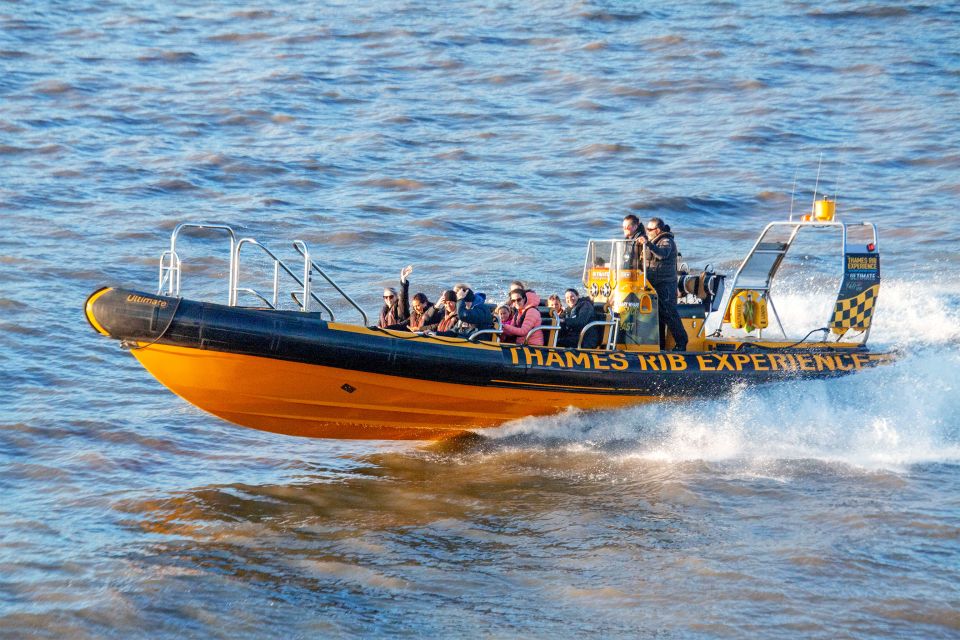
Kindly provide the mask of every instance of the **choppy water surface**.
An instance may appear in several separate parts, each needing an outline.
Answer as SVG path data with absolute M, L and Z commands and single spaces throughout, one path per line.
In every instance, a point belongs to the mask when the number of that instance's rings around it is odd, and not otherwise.
M 610 2 L 458 3 L 269 3 L 269 9 L 228 3 L 4 3 L 0 17 L 0 637 L 165 637 L 362 636 L 955 637 L 960 635 L 960 290 L 956 210 L 960 186 L 960 13 L 951 3 L 684 3 L 662 6 Z M 545 293 L 578 283 L 584 239 L 614 235 L 624 212 L 666 217 L 690 263 L 732 270 L 764 222 L 787 214 L 795 175 L 798 208 L 808 207 L 822 153 L 821 190 L 838 194 L 840 214 L 881 224 L 885 282 L 872 340 L 905 353 L 897 365 L 830 383 L 789 384 L 697 401 L 518 421 L 469 440 L 440 444 L 303 441 L 233 427 L 184 405 L 82 319 L 82 300 L 99 284 L 156 285 L 156 261 L 177 221 L 225 222 L 281 250 L 300 237 L 372 313 L 380 288 L 406 263 L 415 263 L 414 284 L 432 294 L 459 279 L 500 294 L 518 276 Z M 782 290 L 779 309 L 797 334 L 820 325 L 829 262 L 812 252 L 790 268 L 813 273 Z M 225 298 L 221 240 L 206 236 L 185 243 L 184 293 Z

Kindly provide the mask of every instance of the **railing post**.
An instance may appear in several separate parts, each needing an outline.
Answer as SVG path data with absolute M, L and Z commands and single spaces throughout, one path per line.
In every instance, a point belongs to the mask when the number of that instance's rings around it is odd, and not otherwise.
M 273 294 L 273 307 L 276 308 L 278 304 L 279 275 L 279 261 L 275 259 L 274 262 Z
M 310 307 L 311 285 L 311 277 L 312 265 L 309 252 L 304 244 L 304 274 L 303 285 L 304 289 L 303 298 L 302 309 L 304 312 L 308 312 Z

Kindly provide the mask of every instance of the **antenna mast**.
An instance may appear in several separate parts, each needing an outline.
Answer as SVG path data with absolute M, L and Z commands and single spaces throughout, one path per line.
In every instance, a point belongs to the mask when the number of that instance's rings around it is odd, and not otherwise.
M 821 152 L 819 157 L 817 174 L 814 193 L 813 197 L 813 201 L 811 207 L 811 219 L 815 214 L 815 205 L 818 193 L 819 180 L 821 171 L 822 163 L 822 159 L 823 153 Z
M 793 213 L 794 203 L 796 184 L 799 167 L 795 168 L 795 172 L 791 194 L 790 208 L 789 215 L 789 221 L 792 222 L 793 220 Z

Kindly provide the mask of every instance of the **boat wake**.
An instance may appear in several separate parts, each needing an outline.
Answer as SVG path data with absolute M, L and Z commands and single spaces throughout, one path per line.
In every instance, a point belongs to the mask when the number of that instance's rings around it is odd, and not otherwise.
M 743 470 L 762 470 L 779 461 L 814 460 L 858 469 L 901 471 L 914 464 L 960 461 L 960 329 L 960 292 L 924 290 L 921 298 L 914 282 L 885 282 L 885 294 L 875 320 L 870 344 L 879 349 L 897 348 L 904 354 L 895 364 L 832 380 L 802 381 L 742 389 L 714 398 L 651 404 L 610 412 L 573 411 L 547 418 L 527 418 L 484 432 L 486 448 L 547 448 L 557 450 L 602 450 L 613 456 L 669 463 L 696 461 L 735 466 Z M 823 315 L 809 303 L 820 293 L 780 293 L 778 308 L 814 328 Z

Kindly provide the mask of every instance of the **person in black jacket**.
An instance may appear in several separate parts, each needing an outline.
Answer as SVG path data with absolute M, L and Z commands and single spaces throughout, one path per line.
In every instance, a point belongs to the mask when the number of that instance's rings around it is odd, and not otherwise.
M 381 310 L 380 328 L 395 330 L 417 332 L 435 329 L 443 317 L 442 310 L 430 302 L 426 294 L 419 292 L 413 296 L 411 305 L 409 295 L 409 276 L 413 270 L 413 265 L 408 265 L 400 272 L 400 295 L 392 287 L 384 290 L 384 306 Z M 390 302 L 392 302 L 392 316 L 396 321 L 390 324 L 383 324 L 391 310 Z
M 464 284 L 457 284 L 454 288 L 457 298 L 457 316 L 459 321 L 456 330 L 463 337 L 468 337 L 476 331 L 494 329 L 493 315 L 493 306 L 485 303 L 485 293 L 474 293 L 471 288 Z M 480 338 L 489 340 L 493 337 L 488 335 Z
M 646 227 L 647 237 L 638 240 L 644 247 L 647 279 L 657 292 L 660 327 L 660 348 L 665 349 L 665 326 L 669 329 L 676 343 L 674 351 L 686 351 L 688 337 L 676 308 L 678 279 L 677 266 L 677 247 L 669 226 L 664 224 L 663 220 L 657 217 L 649 218 Z
M 620 268 L 629 269 L 641 269 L 641 252 L 642 246 L 639 241 L 646 238 L 644 226 L 636 215 L 632 214 L 628 214 L 623 218 L 622 225 L 624 240 L 631 241 L 623 253 L 623 262 Z
M 596 319 L 592 300 L 588 297 L 581 298 L 576 290 L 571 288 L 566 290 L 564 296 L 567 307 L 560 320 L 561 324 L 560 334 L 558 338 L 557 345 L 561 347 L 576 348 L 579 342 L 581 332 L 585 326 Z M 584 336 L 581 348 L 593 349 L 598 347 L 600 340 L 599 327 L 592 327 Z

